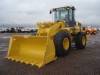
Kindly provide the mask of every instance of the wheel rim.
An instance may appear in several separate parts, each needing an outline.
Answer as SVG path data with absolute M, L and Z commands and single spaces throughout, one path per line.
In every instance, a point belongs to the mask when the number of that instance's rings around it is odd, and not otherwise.
M 85 47 L 86 43 L 86 37 L 84 35 L 82 38 L 82 43 Z
M 66 50 L 68 50 L 69 46 L 69 39 L 68 38 L 64 38 L 63 43 L 63 48 Z

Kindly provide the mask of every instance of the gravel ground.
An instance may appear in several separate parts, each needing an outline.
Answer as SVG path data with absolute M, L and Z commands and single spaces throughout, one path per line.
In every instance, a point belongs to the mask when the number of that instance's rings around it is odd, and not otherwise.
M 68 56 L 62 58 L 58 58 L 57 60 L 53 62 L 48 64 L 45 66 L 41 68 L 40 69 L 34 66 L 24 64 L 16 62 L 13 62 L 4 58 L 6 55 L 8 46 L 9 38 L 12 35 L 10 34 L 0 34 L 0 75 L 100 75 L 100 49 L 99 51 L 100 47 L 100 33 L 96 34 L 98 35 L 89 36 L 88 43 L 86 49 L 82 50 L 78 50 L 74 49 L 71 50 Z

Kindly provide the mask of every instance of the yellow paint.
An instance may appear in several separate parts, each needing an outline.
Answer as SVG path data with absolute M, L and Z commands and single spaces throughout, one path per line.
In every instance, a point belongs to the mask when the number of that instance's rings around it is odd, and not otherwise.
M 63 46 L 65 50 L 68 50 L 69 46 L 69 39 L 67 38 L 66 37 L 63 41 Z
M 86 41 L 86 37 L 84 35 L 82 38 L 82 43 L 85 47 Z

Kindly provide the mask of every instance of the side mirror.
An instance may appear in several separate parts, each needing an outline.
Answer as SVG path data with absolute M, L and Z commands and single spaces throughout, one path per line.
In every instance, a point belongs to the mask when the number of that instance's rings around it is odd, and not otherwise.
M 50 10 L 49 14 L 51 14 L 53 12 Z

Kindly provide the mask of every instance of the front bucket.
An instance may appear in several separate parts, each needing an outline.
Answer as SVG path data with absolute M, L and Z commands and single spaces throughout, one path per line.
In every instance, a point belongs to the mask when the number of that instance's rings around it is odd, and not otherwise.
M 39 67 L 41 67 L 50 62 L 54 60 L 55 60 L 55 49 L 54 45 L 53 40 L 45 36 L 13 36 L 10 40 L 9 48 L 8 53 L 8 54 L 7 58 L 10 59 L 17 61 L 19 61 L 23 63 L 35 65 Z

